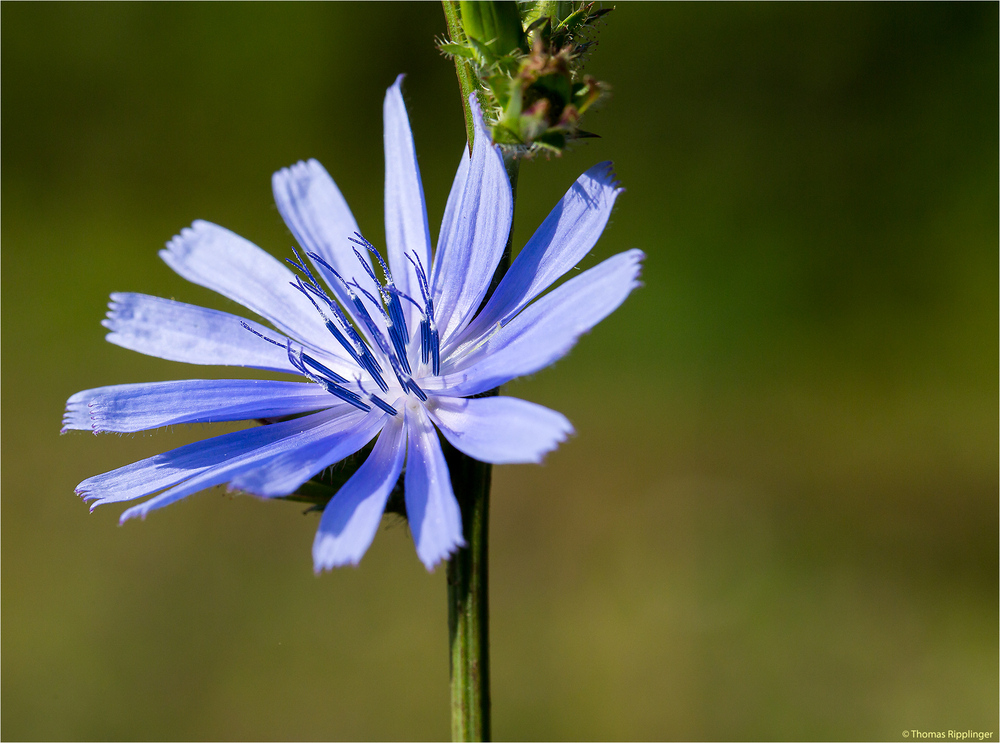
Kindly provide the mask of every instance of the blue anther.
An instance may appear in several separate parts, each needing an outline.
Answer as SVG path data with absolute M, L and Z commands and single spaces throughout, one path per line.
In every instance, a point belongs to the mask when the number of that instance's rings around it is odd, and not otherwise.
M 243 328 L 260 338 L 276 346 L 283 348 L 285 347 L 285 343 L 280 343 L 266 336 L 253 328 L 247 323 L 241 320 L 240 322 Z
M 348 240 L 366 249 L 377 258 L 386 280 L 384 287 L 378 280 L 372 268 L 356 248 L 354 252 L 359 262 L 379 290 L 382 302 L 380 303 L 367 291 L 355 281 L 354 286 L 364 294 L 380 311 L 385 319 L 391 342 L 402 367 L 408 376 L 412 372 L 407 357 L 408 332 L 398 295 L 398 291 L 395 287 L 389 267 L 374 246 L 358 232 Z M 382 307 L 383 303 L 388 309 L 388 314 Z
M 394 416 L 397 415 L 396 409 L 382 400 L 378 396 L 372 395 L 368 397 L 372 403 L 387 413 Z
M 428 397 L 424 391 L 411 379 L 408 379 L 405 386 L 409 388 L 421 401 L 427 401 Z
M 323 387 L 327 392 L 361 410 L 366 412 L 370 410 L 370 406 L 366 405 L 356 393 L 338 386 L 337 384 L 331 381 L 310 372 L 301 359 L 297 359 L 289 342 L 288 347 L 289 358 L 292 363 L 301 373 L 312 381 Z M 305 355 L 300 352 L 300 356 Z
M 432 373 L 436 376 L 440 374 L 440 352 L 439 335 L 436 327 L 432 326 L 429 333 L 430 339 L 430 347 L 432 359 Z
M 292 366 L 303 374 L 308 374 L 308 373 L 300 359 L 297 358 L 295 354 L 290 340 L 286 340 L 286 346 L 288 358 Z
M 310 292 L 315 293 L 322 291 L 303 283 L 300 278 L 296 276 L 296 281 L 291 284 L 306 297 L 321 316 L 328 330 L 354 359 L 360 363 L 356 346 L 364 347 L 361 342 L 336 305 L 323 292 L 322 296 L 328 303 L 335 315 L 348 332 L 354 337 L 355 343 L 349 342 L 345 336 L 320 307 L 310 295 Z
M 356 288 L 361 291 L 379 308 L 380 312 L 385 316 L 380 303 L 368 292 L 355 281 L 351 282 L 346 281 L 332 266 L 316 253 L 308 253 L 308 255 L 329 271 L 343 286 L 352 302 L 358 311 L 366 326 L 375 338 L 381 339 L 381 335 L 374 323 L 367 309 L 354 290 Z M 367 348 L 367 344 L 361 339 L 337 308 L 339 317 L 352 338 L 356 339 L 359 345 Z M 372 361 L 381 372 L 382 368 L 373 357 Z
M 355 280 L 349 285 L 363 294 L 378 310 L 387 324 L 389 322 L 389 318 L 380 301 L 373 295 L 363 287 Z M 356 299 L 360 302 L 360 297 Z
M 366 249 L 376 257 L 385 275 L 387 284 L 392 284 L 393 281 L 388 267 L 381 255 L 371 243 L 359 233 L 355 232 L 357 239 L 349 237 L 349 241 Z M 356 249 L 355 252 L 359 260 L 367 269 L 368 265 L 363 259 Z M 374 274 L 371 278 L 375 279 Z
M 418 311 L 423 312 L 422 306 L 414 299 L 394 286 L 387 286 L 386 291 L 410 302 Z
M 310 252 L 306 254 L 318 263 L 343 284 L 346 284 L 343 278 L 337 270 L 333 268 L 330 264 L 317 253 Z
M 390 359 L 394 373 L 400 386 L 405 390 L 409 379 L 409 376 L 404 373 L 397 360 L 393 355 Z
M 430 356 L 430 328 L 428 319 L 424 318 L 420 323 L 421 339 L 421 359 L 423 363 L 427 363 Z
M 358 294 L 351 290 L 351 300 L 365 324 L 373 336 L 380 334 L 361 298 Z M 353 286 L 367 295 L 376 305 L 380 307 L 377 302 L 365 290 L 355 283 Z M 345 286 L 352 287 L 351 283 Z
M 404 317 L 399 299 L 395 294 L 389 294 L 388 310 L 389 314 L 388 330 L 396 353 L 404 370 L 408 374 L 412 374 L 407 355 L 407 331 Z
M 418 255 L 414 252 L 412 256 L 407 252 L 406 257 L 414 267 L 417 274 L 418 282 L 420 288 L 425 302 L 429 299 L 429 285 L 426 274 Z
M 382 369 L 373 355 L 365 348 L 365 354 L 360 358 L 359 362 L 364 369 L 369 372 L 376 383 L 383 392 L 388 392 L 388 386 L 382 376 Z
M 354 253 L 362 267 L 372 280 L 375 285 L 381 289 L 381 284 L 378 280 L 372 268 L 368 262 L 364 260 L 363 256 L 355 247 Z
M 330 369 L 309 355 L 304 353 L 299 353 L 303 362 L 327 377 L 331 381 L 339 383 L 346 383 L 348 380 Z
M 405 298 L 420 310 L 420 305 L 393 285 L 388 266 L 371 244 L 356 232 L 357 238 L 350 240 L 375 254 L 386 276 L 386 286 L 381 286 L 370 265 L 356 249 L 355 255 L 378 289 L 379 299 L 355 280 L 348 281 L 322 257 L 314 253 L 306 253 L 341 283 L 357 311 L 357 315 L 369 332 L 371 339 L 388 360 L 401 387 L 413 391 L 422 401 L 428 398 L 411 378 L 412 372 L 407 353 L 408 333 L 400 297 Z M 293 285 L 304 295 L 321 315 L 328 330 L 347 351 L 353 360 L 368 372 L 384 394 L 390 389 L 382 375 L 383 369 L 369 346 L 358 335 L 337 304 L 318 283 L 315 277 L 296 251 L 296 261 L 288 261 L 305 274 L 308 283 L 297 277 Z M 328 378 L 331 393 L 352 404 L 361 403 L 361 397 L 336 385 L 347 380 L 300 351 L 298 359 L 289 351 L 294 366 L 311 379 L 323 384 L 323 380 L 304 368 L 306 364 Z M 438 356 L 437 335 L 432 318 L 421 323 L 422 353 L 425 362 Z M 425 273 L 421 264 L 408 256 L 417 270 L 420 287 L 428 312 L 433 313 Z M 376 325 L 364 299 L 368 300 L 382 315 L 388 336 Z M 382 399 L 364 392 L 376 406 L 388 413 L 397 414 L 394 408 Z M 334 319 L 330 318 L 318 304 L 314 296 L 329 306 Z
M 286 259 L 289 263 L 300 270 L 306 275 L 313 286 L 320 288 L 319 284 L 309 268 L 302 259 L 297 250 L 293 247 L 291 247 L 296 258 L 297 263 L 290 260 L 291 259 Z
M 371 352 L 368 346 L 353 328 L 337 305 L 327 297 L 327 300 L 331 305 L 348 336 L 355 343 L 357 351 L 352 351 L 352 357 L 369 371 L 384 391 L 388 389 L 381 377 L 383 369 Z M 376 338 L 380 335 L 374 326 L 370 317 L 349 283 L 327 262 L 316 253 L 308 253 L 308 255 L 329 271 L 344 287 L 352 301 L 359 310 L 366 325 Z
M 371 410 L 371 407 L 363 402 L 357 394 L 336 385 L 321 378 L 309 376 L 312 380 L 324 387 L 327 392 L 361 410 L 367 412 Z
M 374 323 L 364 306 L 361 299 L 356 294 L 352 294 L 352 299 L 361 312 L 370 332 L 380 349 L 395 367 L 398 359 L 386 341 L 384 336 Z M 359 290 L 379 310 L 387 327 L 391 332 L 392 321 L 379 301 L 360 285 L 355 282 L 349 285 Z
M 414 255 L 406 254 L 407 258 L 414 267 L 423 298 L 425 302 L 424 317 L 421 323 L 421 357 L 423 364 L 431 360 L 433 374 L 437 376 L 440 372 L 440 349 L 438 332 L 434 320 L 433 301 L 430 294 L 430 289 L 426 273 L 418 255 L 414 253 Z
M 350 343 L 345 336 L 322 312 L 313 301 L 314 305 L 324 318 L 327 328 L 347 351 L 356 362 L 368 371 L 383 392 L 388 392 L 388 386 L 381 375 L 383 371 L 377 360 L 371 353 L 367 346 L 353 330 L 341 313 L 340 317 L 345 329 L 354 337 L 355 343 Z M 308 288 L 300 283 L 297 288 Z
M 352 283 L 345 280 L 342 275 L 320 256 L 315 253 L 309 253 L 307 254 L 329 271 L 342 285 L 346 291 L 349 297 L 362 314 L 364 320 L 366 320 L 366 324 L 371 322 L 371 318 L 354 291 L 352 287 Z M 354 280 L 353 285 L 360 289 L 362 288 Z M 345 325 L 349 325 L 341 312 L 340 317 L 344 319 Z M 365 292 L 369 297 L 371 295 Z

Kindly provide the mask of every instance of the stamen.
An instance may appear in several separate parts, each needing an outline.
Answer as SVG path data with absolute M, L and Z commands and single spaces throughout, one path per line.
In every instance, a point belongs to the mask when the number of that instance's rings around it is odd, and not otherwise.
M 411 378 L 407 382 L 406 386 L 422 401 L 427 401 L 428 397 L 427 395 Z
M 366 369 L 384 392 L 388 392 L 388 387 L 381 375 L 382 370 L 366 346 L 353 330 L 334 303 L 330 304 L 336 311 L 342 324 L 355 340 L 352 344 L 340 330 L 309 295 L 310 290 L 315 293 L 317 290 L 309 285 L 303 284 L 297 276 L 296 281 L 293 285 L 306 296 L 323 318 L 327 328 L 337 340 L 348 352 L 354 360 Z
M 390 298 L 389 304 L 389 313 L 373 295 L 354 281 L 352 286 L 360 291 L 380 312 L 386 325 L 396 357 L 407 376 L 412 373 L 406 354 L 406 343 L 398 328 L 402 327 L 405 331 L 405 323 L 398 298 L 392 294 L 387 294 Z M 376 337 L 386 356 L 391 356 L 395 355 L 390 352 L 381 335 L 374 326 L 370 326 L 371 333 Z M 360 303 L 360 298 L 356 301 Z M 395 313 L 395 318 L 391 315 Z
M 376 257 L 385 275 L 387 284 L 394 284 L 388 267 L 381 255 L 371 243 L 359 233 L 355 232 L 356 239 L 350 236 L 348 240 L 366 249 Z M 367 268 L 367 264 L 355 250 L 359 259 Z M 376 278 L 372 274 L 372 279 Z
M 380 313 L 387 324 L 390 320 L 383 306 L 377 298 L 359 284 L 356 280 L 352 280 L 350 286 L 362 293 Z
M 405 321 L 399 298 L 395 293 L 387 293 L 389 298 L 388 305 L 389 317 L 388 330 L 394 347 L 403 367 L 407 374 L 412 373 L 407 356 L 407 333 Z
M 340 399 L 365 412 L 370 411 L 371 407 L 365 404 L 356 393 L 338 386 L 335 382 L 326 379 L 311 372 L 307 369 L 303 359 L 319 364 L 300 351 L 297 358 L 289 339 L 287 346 L 288 357 L 293 366 L 302 374 L 325 389 L 329 393 Z
M 357 360 L 358 354 L 363 354 L 366 347 L 364 342 L 344 315 L 338 304 L 333 300 L 316 280 L 312 273 L 300 260 L 300 264 L 295 264 L 305 272 L 310 280 L 310 284 L 304 284 L 297 278 L 294 286 L 305 294 L 306 290 L 323 300 L 339 323 L 343 331 L 331 326 L 329 319 L 308 294 L 306 296 L 325 320 L 328 328 L 351 355 Z M 336 276 L 344 284 L 342 277 L 318 255 L 309 253 Z M 344 343 L 344 338 L 349 339 L 349 344 Z
M 407 259 L 411 262 L 417 274 L 418 280 L 418 284 L 421 290 L 423 298 L 426 302 L 429 298 L 429 285 L 425 271 L 418 255 L 414 252 L 412 256 L 409 253 L 405 254 Z
M 371 407 L 363 402 L 355 393 L 337 386 L 325 380 L 306 373 L 305 375 L 322 386 L 327 392 L 340 399 L 365 412 L 371 411 Z
M 429 339 L 428 344 L 430 348 L 432 368 L 432 373 L 436 376 L 440 374 L 440 354 L 439 333 L 431 317 L 428 322 L 429 329 L 428 331 Z
M 395 408 L 382 400 L 378 396 L 372 395 L 369 396 L 369 400 L 385 412 L 391 415 L 395 416 L 398 414 Z
M 378 280 L 372 268 L 359 251 L 354 249 L 357 259 L 379 290 L 383 304 L 388 308 L 388 314 L 383 312 L 391 342 L 402 367 L 408 375 L 412 373 L 408 360 L 407 353 L 408 334 L 405 319 L 389 267 L 374 246 L 356 231 L 357 240 L 351 236 L 350 241 L 366 249 L 377 258 L 386 279 L 384 287 Z M 355 280 L 355 284 L 373 303 L 378 305 L 370 294 L 359 286 Z
M 278 342 L 266 336 L 253 328 L 247 323 L 241 320 L 240 324 L 247 330 L 258 337 L 278 347 L 284 348 L 286 344 Z
M 346 383 L 347 379 L 336 373 L 309 355 L 300 352 L 301 358 L 305 363 L 323 374 L 332 381 L 339 383 Z
M 311 284 L 321 290 L 321 288 L 319 284 L 309 268 L 304 262 L 296 249 L 292 247 L 293 252 L 296 258 L 297 263 L 290 260 L 291 259 L 286 259 L 290 264 L 297 268 L 307 276 Z
M 322 257 L 312 252 L 306 254 L 340 282 L 375 344 L 388 360 L 401 387 L 425 401 L 429 398 L 413 379 L 407 355 L 408 335 L 400 298 L 406 299 L 420 311 L 420 303 L 395 287 L 387 264 L 371 243 L 358 233 L 349 240 L 375 254 L 385 276 L 385 284 L 380 283 L 371 266 L 357 249 L 354 253 L 377 288 L 379 297 L 375 296 L 355 279 L 348 281 Z M 288 259 L 288 263 L 300 271 L 306 278 L 296 276 L 292 285 L 306 297 L 323 319 L 325 326 L 356 363 L 368 372 L 384 394 L 390 390 L 382 376 L 382 368 L 369 345 L 356 331 L 339 306 L 318 281 L 294 247 L 295 260 Z M 285 344 L 292 367 L 338 398 L 364 411 L 371 409 L 362 396 L 385 413 L 395 416 L 399 412 L 378 395 L 369 393 L 358 378 L 357 383 L 361 394 L 345 388 L 346 379 L 300 349 L 296 353 L 289 339 Z M 421 323 L 422 357 L 424 362 L 431 360 L 435 375 L 439 373 L 440 361 L 439 337 L 433 317 L 433 307 L 426 274 L 418 255 L 406 257 L 415 267 L 424 306 Z M 377 309 L 385 323 L 385 332 L 376 325 L 364 299 Z M 275 345 L 282 345 L 243 323 L 247 329 Z
M 431 338 L 429 322 L 425 317 L 421 322 L 420 326 L 421 334 L 421 361 L 426 364 L 429 360 L 430 354 Z
M 363 256 L 356 248 L 352 250 L 362 267 L 372 280 L 375 285 L 381 289 L 381 283 L 377 278 L 372 268 L 368 262 L 364 260 Z M 387 280 L 392 281 L 387 272 Z M 379 259 L 381 262 L 381 258 L 379 255 Z M 374 254 L 378 255 L 377 252 Z
M 372 319 L 360 297 L 353 291 L 353 287 L 357 289 L 378 309 L 387 325 L 390 321 L 381 303 L 355 281 L 351 283 L 344 283 L 351 295 L 351 299 L 359 311 L 369 330 L 372 336 L 384 354 L 391 359 L 394 355 L 387 344 L 383 335 Z
M 382 311 L 380 303 L 375 299 L 354 280 L 353 284 L 349 282 L 344 282 L 345 286 L 348 290 L 351 300 L 372 336 L 379 339 L 381 338 L 381 333 L 375 324 L 361 299 L 352 287 L 359 289 L 362 292 Z
M 416 272 L 421 293 L 425 303 L 424 316 L 421 322 L 421 358 L 423 363 L 431 362 L 432 372 L 435 376 L 440 374 L 440 351 L 439 336 L 434 319 L 433 302 L 426 273 L 418 254 L 405 254 L 413 266 Z
M 336 308 L 339 317 L 352 338 L 356 339 L 358 347 L 357 352 L 352 354 L 356 361 L 370 373 L 383 391 L 387 392 L 388 388 L 381 375 L 383 370 L 377 359 L 375 358 L 367 344 L 360 338 L 338 308 Z M 329 271 L 344 287 L 353 303 L 358 310 L 367 327 L 374 338 L 381 342 L 381 334 L 350 284 L 327 262 L 316 253 L 308 253 L 308 255 Z M 328 300 L 331 304 L 335 305 L 332 300 Z M 384 345 L 380 342 L 380 346 Z
M 397 415 L 396 409 L 375 395 L 367 392 L 360 378 L 356 378 L 355 380 L 358 386 L 371 402 L 384 411 L 394 416 Z
M 387 286 L 386 291 L 396 295 L 402 299 L 409 301 L 419 311 L 423 312 L 423 309 L 419 303 L 408 295 L 394 286 Z

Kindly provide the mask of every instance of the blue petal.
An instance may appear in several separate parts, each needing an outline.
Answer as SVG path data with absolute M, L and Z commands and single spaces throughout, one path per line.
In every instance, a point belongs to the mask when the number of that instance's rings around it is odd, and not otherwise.
M 355 244 L 350 241 L 360 230 L 344 198 L 332 178 L 318 161 L 311 159 L 273 173 L 272 182 L 273 194 L 280 213 L 301 247 L 310 253 L 317 253 L 346 280 L 356 279 L 370 291 L 376 290 L 355 254 Z M 323 276 L 345 310 L 367 338 L 368 330 L 357 316 L 348 293 L 341 282 L 334 277 L 318 262 L 312 261 L 317 271 Z M 372 265 L 371 258 L 367 251 L 360 251 L 362 261 L 370 269 Z
M 429 412 L 432 419 L 450 443 L 464 453 L 478 460 L 496 464 L 540 463 L 548 452 L 552 451 L 573 432 L 572 425 L 562 414 L 539 405 L 516 398 L 495 396 L 474 399 L 441 397 L 432 398 Z
M 93 501 L 92 508 L 108 503 L 132 500 L 175 485 L 220 463 L 236 458 L 249 451 L 257 449 L 327 422 L 336 417 L 338 413 L 325 411 L 290 421 L 255 427 L 218 436 L 189 444 L 87 479 L 78 486 L 76 491 L 87 502 Z M 347 415 L 362 415 L 352 407 Z
M 131 350 L 164 359 L 202 365 L 225 365 L 250 367 L 285 372 L 295 372 L 288 359 L 286 350 L 263 341 L 241 326 L 241 318 L 227 313 L 146 295 L 130 293 L 111 294 L 110 311 L 102 324 L 111 331 L 105 338 L 110 342 Z M 284 343 L 285 338 L 257 323 L 246 321 L 249 326 Z
M 79 392 L 68 399 L 63 430 L 85 430 L 97 432 L 134 432 L 176 424 L 217 422 L 279 417 L 347 405 L 337 400 L 316 384 L 262 380 L 182 380 L 158 383 L 144 383 L 109 386 Z
M 422 300 L 416 272 L 406 253 L 418 258 L 426 271 L 430 266 L 430 240 L 424 196 L 414 143 L 401 90 L 402 74 L 386 92 L 384 104 L 385 192 L 385 236 L 388 262 L 396 288 L 418 302 Z M 402 306 L 408 330 L 411 335 L 418 322 L 419 309 L 409 302 L 403 301 Z
M 357 565 L 375 537 L 388 498 L 397 482 L 402 469 L 406 451 L 406 430 L 400 415 L 385 424 L 372 453 L 325 507 L 313 545 L 313 558 L 316 572 L 348 564 Z
M 441 253 L 443 246 L 455 240 L 454 235 L 459 228 L 459 224 L 462 218 L 461 207 L 462 197 L 465 191 L 471 160 L 468 146 L 463 146 L 459 165 L 448 196 L 437 243 L 437 253 Z
M 356 413 L 342 414 L 324 427 L 321 438 L 306 438 L 292 446 L 284 446 L 281 451 L 264 463 L 251 468 L 241 467 L 240 474 L 232 478 L 230 486 L 264 497 L 282 496 L 293 492 L 319 472 L 361 449 L 376 435 L 383 425 L 387 416 L 376 408 L 358 419 Z
M 363 446 L 377 431 L 372 425 L 379 423 L 384 416 L 366 415 L 357 411 L 341 414 L 326 411 L 285 423 L 300 425 L 285 428 L 285 435 L 255 448 L 243 450 L 231 457 L 221 460 L 145 502 L 127 509 L 119 518 L 122 523 L 134 517 L 144 517 L 150 512 L 171 504 L 199 491 L 228 482 L 235 488 L 247 489 L 242 478 L 248 478 L 256 485 L 275 483 L 274 492 L 262 493 L 260 488 L 250 491 L 266 495 L 282 495 L 292 492 L 304 481 L 320 470 Z M 365 439 L 357 434 L 358 428 L 368 435 Z M 349 448 L 358 441 L 355 449 Z M 270 428 L 284 424 L 261 427 Z
M 422 406 L 417 404 L 406 408 L 406 421 L 408 436 L 405 481 L 405 498 L 408 520 L 419 558 L 429 570 L 464 544 L 460 510 L 452 489 L 449 473 L 437 435 Z
M 604 162 L 593 167 L 579 177 L 520 252 L 484 309 L 474 319 L 453 345 L 486 334 L 498 322 L 506 322 L 588 254 L 602 234 L 616 199 L 623 189 L 618 188 L 611 162 Z
M 327 343 L 330 337 L 321 317 L 306 297 L 293 287 L 294 274 L 279 261 L 252 243 L 230 231 L 211 223 L 198 220 L 170 241 L 160 255 L 169 266 L 187 280 L 213 290 L 237 302 L 266 319 L 277 328 L 294 339 L 321 346 Z
M 444 223 L 438 245 L 431 282 L 438 327 L 442 339 L 446 339 L 463 328 L 480 305 L 505 247 L 511 223 L 513 205 L 511 189 L 499 147 L 492 144 L 473 93 L 470 99 L 473 105 L 476 133 L 471 161 L 461 196 L 453 213 L 456 217 Z
M 301 246 L 311 252 L 315 252 L 344 275 L 352 275 L 357 264 L 349 238 L 360 231 L 347 203 L 332 178 L 318 161 L 311 159 L 278 171 L 272 177 L 272 185 L 275 201 L 284 220 Z
M 458 350 L 448 359 L 441 377 L 422 380 L 424 390 L 455 396 L 474 395 L 496 387 L 516 377 L 535 372 L 549 365 L 569 351 L 581 335 L 586 332 L 616 309 L 639 283 L 640 263 L 645 256 L 640 250 L 634 249 L 612 257 L 562 285 L 529 306 L 502 328 L 477 345 Z

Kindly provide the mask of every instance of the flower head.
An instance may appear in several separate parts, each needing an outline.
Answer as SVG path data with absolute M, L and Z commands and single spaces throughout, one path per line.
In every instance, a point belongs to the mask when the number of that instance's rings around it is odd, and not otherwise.
M 390 493 L 403 472 L 407 515 L 419 558 L 430 569 L 463 544 L 461 517 L 437 432 L 464 454 L 492 464 L 538 462 L 573 430 L 564 415 L 512 397 L 475 397 L 516 377 L 540 370 L 568 352 L 579 337 L 620 305 L 637 283 L 642 253 L 636 249 L 613 257 L 538 297 L 589 252 L 601 234 L 619 191 L 609 163 L 593 167 L 578 179 L 519 254 L 485 306 L 478 313 L 506 243 L 512 217 L 512 194 L 498 147 L 491 144 L 480 115 L 472 155 L 464 148 L 433 256 L 416 154 L 401 91 L 401 75 L 384 98 L 386 258 L 363 238 L 337 185 L 314 159 L 275 173 L 272 186 L 279 210 L 303 250 L 286 266 L 252 243 L 217 225 L 199 220 L 170 241 L 160 255 L 180 276 L 236 301 L 268 322 L 271 327 L 223 312 L 141 294 L 113 293 L 105 325 L 110 342 L 148 355 L 195 364 L 241 366 L 290 373 L 300 380 L 193 380 L 103 387 L 74 394 L 67 403 L 63 431 L 132 432 L 180 423 L 270 419 L 274 422 L 196 442 L 85 480 L 76 491 L 93 506 L 156 495 L 122 513 L 123 522 L 219 484 L 268 498 L 292 494 L 313 476 L 376 440 L 369 456 L 324 508 L 313 549 L 316 571 L 359 561 L 373 539 Z

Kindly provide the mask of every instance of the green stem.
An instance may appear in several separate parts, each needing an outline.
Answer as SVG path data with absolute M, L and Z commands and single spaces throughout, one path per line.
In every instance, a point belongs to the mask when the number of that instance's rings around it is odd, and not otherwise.
M 467 131 L 467 137 L 470 153 L 473 142 L 475 129 L 471 109 L 469 105 L 469 96 L 477 90 L 476 79 L 471 63 L 466 59 L 455 56 L 455 64 L 460 90 Z M 452 42 L 462 44 L 466 43 L 465 31 L 462 25 L 458 0 L 441 0 L 445 14 L 449 35 Z
M 449 445 L 445 447 L 453 488 L 461 509 L 465 547 L 457 551 L 448 562 L 447 574 L 448 592 L 452 727 L 452 740 L 457 741 L 487 741 L 491 739 L 491 716 L 489 650 L 488 565 L 489 498 L 492 466 L 466 456 Z M 504 252 L 483 303 L 488 300 L 510 265 L 513 233 L 513 220 Z M 504 160 L 515 201 L 520 162 L 506 155 Z M 499 395 L 499 388 L 485 394 Z M 450 3 L 445 0 L 446 13 Z
M 452 556 L 447 567 L 451 683 L 452 737 L 453 741 L 487 741 L 491 739 L 490 696 L 488 582 L 488 526 L 491 465 L 478 462 L 451 448 L 448 459 L 453 485 L 461 507 L 466 546 Z

